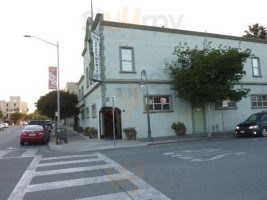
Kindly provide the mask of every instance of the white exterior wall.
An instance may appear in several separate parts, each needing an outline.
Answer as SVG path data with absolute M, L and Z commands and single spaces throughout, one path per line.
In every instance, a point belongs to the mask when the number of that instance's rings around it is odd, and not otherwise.
M 121 110 L 122 124 L 122 128 L 135 126 L 138 136 L 136 137 L 143 138 L 147 136 L 147 114 L 144 108 L 144 96 L 145 88 L 139 87 L 139 84 L 109 84 L 107 87 L 107 95 L 110 99 L 106 106 L 112 106 L 111 96 L 115 96 L 116 101 L 115 106 Z M 175 97 L 174 93 L 170 89 L 168 85 L 150 84 L 148 89 L 150 94 L 156 95 L 171 94 L 173 103 L 173 111 L 163 112 L 150 112 L 150 118 L 152 137 L 157 136 L 155 137 L 170 135 L 175 135 L 175 131 L 171 129 L 172 122 L 183 121 L 187 128 L 187 133 L 192 133 L 191 112 L 191 108 L 188 102 L 183 101 Z
M 233 40 L 218 38 L 203 37 L 191 35 L 182 35 L 164 32 L 156 32 L 144 30 L 109 27 L 105 28 L 104 34 L 105 42 L 105 52 L 106 74 L 106 79 L 140 79 L 140 74 L 143 69 L 145 69 L 148 75 L 148 80 L 169 80 L 169 76 L 164 72 L 165 64 L 170 62 L 176 58 L 172 54 L 175 46 L 176 46 L 180 43 L 186 43 L 191 47 L 198 46 L 202 49 L 205 38 L 208 42 L 212 41 L 212 47 L 218 47 L 219 45 L 237 47 L 244 49 L 250 48 L 255 56 L 260 58 L 262 77 L 267 77 L 267 71 L 262 67 L 267 65 L 267 61 L 264 56 L 265 52 L 267 52 L 266 44 L 248 42 L 237 40 Z M 264 110 L 265 109 L 251 109 L 250 94 L 267 94 L 267 86 L 257 86 L 249 85 L 248 82 L 251 82 L 259 84 L 266 83 L 265 78 L 253 77 L 252 74 L 252 68 L 251 59 L 248 59 L 244 67 L 246 74 L 241 81 L 241 83 L 247 83 L 242 87 L 251 89 L 248 97 L 243 99 L 237 103 L 237 109 L 223 111 L 224 117 L 224 131 L 234 130 L 235 126 L 247 118 L 250 114 Z M 153 89 L 153 84 L 149 84 L 149 95 L 158 94 L 172 94 L 173 104 L 175 114 L 172 114 L 179 120 L 186 122 L 187 132 L 192 133 L 192 118 L 188 117 L 188 112 L 191 117 L 191 106 L 187 103 L 185 108 L 186 112 L 177 112 L 181 109 L 176 104 L 177 99 L 174 99 L 174 91 L 170 91 L 170 85 L 164 85 L 164 93 L 160 92 L 163 85 L 158 85 Z M 122 46 L 134 47 L 134 57 L 136 74 L 124 74 L 120 73 L 120 64 L 119 47 Z M 175 122 L 175 118 L 169 121 L 171 113 L 152 113 L 151 118 L 151 127 L 163 133 L 163 130 L 169 132 L 171 131 L 170 127 L 171 121 Z M 214 131 L 223 131 L 222 110 L 214 110 L 214 104 L 211 108 L 211 128 L 214 127 Z M 136 124 L 140 124 L 142 130 L 145 130 L 146 123 L 134 123 Z M 205 117 L 208 121 L 208 109 L 206 106 Z M 163 123 L 159 127 L 157 126 L 158 122 Z M 156 121 L 155 126 L 153 125 L 153 121 Z M 144 118 L 140 121 L 146 122 Z M 208 129 L 208 123 L 206 120 L 206 125 Z M 130 36 L 134 36 L 133 40 Z M 237 88 L 241 88 L 238 84 Z

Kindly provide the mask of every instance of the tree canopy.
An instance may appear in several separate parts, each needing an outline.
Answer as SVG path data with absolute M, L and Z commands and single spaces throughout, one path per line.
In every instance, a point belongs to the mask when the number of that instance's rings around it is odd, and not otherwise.
M 267 32 L 266 27 L 262 26 L 261 26 L 257 23 L 252 25 L 250 25 L 248 26 L 248 30 L 244 31 L 246 34 L 242 36 L 244 37 L 247 38 L 265 39 L 267 39 Z
M 248 49 L 241 51 L 240 49 L 228 47 L 222 47 L 221 45 L 217 48 L 212 48 L 210 43 L 202 49 L 196 47 L 191 49 L 186 43 L 182 45 L 181 42 L 174 50 L 173 55 L 177 56 L 176 60 L 166 64 L 166 68 L 172 80 L 171 89 L 177 92 L 178 96 L 183 99 L 193 102 L 215 102 L 224 100 L 239 101 L 248 94 L 249 90 L 244 88 L 234 89 L 234 87 L 245 74 L 243 66 L 246 61 L 251 55 L 251 51 Z
M 17 112 L 13 114 L 12 113 L 12 117 L 15 124 L 16 124 L 20 121 L 23 121 L 27 116 L 27 114 L 18 112 Z
M 63 119 L 73 116 L 77 115 L 79 113 L 79 109 L 76 106 L 78 102 L 78 98 L 75 94 L 63 91 L 60 91 L 60 117 Z M 51 91 L 44 96 L 40 97 L 36 104 L 37 109 L 41 115 L 44 115 L 50 118 L 54 118 L 55 114 L 57 110 L 57 91 Z
M 3 117 L 3 113 L 0 109 L 0 121 Z

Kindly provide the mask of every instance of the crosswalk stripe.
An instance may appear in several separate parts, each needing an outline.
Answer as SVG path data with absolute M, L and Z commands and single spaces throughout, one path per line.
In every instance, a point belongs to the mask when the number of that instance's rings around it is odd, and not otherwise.
M 11 194 L 8 200 L 23 200 L 23 199 L 25 195 L 25 189 L 27 188 L 31 181 L 33 176 L 34 171 L 35 172 L 39 162 L 40 162 L 41 158 L 41 156 L 35 156 L 31 163 L 30 164 L 28 168 L 21 178 L 19 182 L 14 189 Z
M 53 157 L 42 158 L 42 161 L 55 160 L 63 159 L 74 158 L 79 158 L 88 157 L 92 157 L 96 155 L 93 154 L 90 154 L 86 155 L 75 155 L 67 156 Z
M 20 156 L 23 157 L 34 157 L 36 153 L 38 150 L 39 149 L 28 149 L 30 150 L 26 150 L 26 152 L 25 152 Z
M 10 150 L 0 150 L 0 158 L 1 158 L 6 155 L 6 154 L 10 152 Z
M 110 175 L 107 175 L 94 177 L 77 179 L 62 181 L 53 182 L 37 184 L 29 185 L 25 191 L 28 192 L 45 191 L 43 190 L 59 189 L 69 187 L 80 186 L 90 184 L 95 184 L 105 182 L 112 182 L 124 179 L 126 179 L 126 177 L 124 175 L 120 174 L 114 174 Z
M 102 165 L 99 165 L 83 167 L 70 168 L 54 170 L 44 171 L 39 171 L 34 173 L 34 176 L 39 176 L 54 175 L 68 173 L 79 172 L 92 170 L 103 169 L 112 168 L 112 165 L 110 164 L 106 164 Z
M 101 158 L 110 164 L 113 164 L 113 168 L 117 169 L 120 173 L 135 185 L 139 188 L 146 190 L 146 195 L 157 197 L 159 197 L 155 199 L 164 200 L 169 200 L 169 199 L 152 186 L 144 181 L 139 177 L 134 174 L 122 166 L 118 164 L 112 160 L 102 154 L 98 153 L 95 154 L 97 154 L 99 158 Z
M 39 167 L 52 166 L 61 165 L 68 164 L 83 163 L 88 162 L 101 161 L 101 159 L 99 158 L 94 158 L 92 159 L 88 159 L 76 160 L 68 161 L 64 161 L 49 163 L 42 163 L 38 165 Z
M 42 156 L 35 156 L 33 160 L 12 192 L 8 200 L 23 200 L 26 193 L 44 191 L 49 192 L 48 190 L 62 189 L 65 188 L 81 186 L 93 184 L 108 183 L 113 183 L 118 186 L 116 182 L 125 181 L 129 181 L 137 187 L 132 190 L 90 197 L 81 198 L 75 200 L 114 200 L 112 199 L 121 200 L 171 200 L 159 191 L 149 184 L 122 166 L 100 153 L 95 153 L 88 155 L 83 156 L 83 155 L 66 156 L 58 157 L 42 158 Z M 49 182 L 42 183 L 30 184 L 33 178 L 37 177 L 60 174 L 86 171 L 93 170 L 103 169 L 107 169 L 112 167 L 116 172 L 114 174 L 91 177 L 72 179 L 59 181 Z M 37 168 L 47 166 L 63 165 L 68 164 L 75 163 L 92 162 L 95 161 L 102 161 L 105 163 L 96 165 L 81 167 L 74 167 L 59 169 L 43 171 L 37 171 Z M 91 157 L 93 156 L 97 158 L 75 160 L 61 161 L 57 160 L 69 158 L 82 158 L 87 157 Z M 52 161 L 48 163 L 40 163 L 45 160 L 48 161 Z M 26 153 L 23 155 L 30 155 L 30 153 Z M 55 161 L 59 162 L 52 162 Z

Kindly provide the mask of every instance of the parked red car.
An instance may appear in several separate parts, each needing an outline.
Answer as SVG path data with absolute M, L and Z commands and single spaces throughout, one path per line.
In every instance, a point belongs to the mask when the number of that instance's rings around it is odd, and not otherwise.
M 50 136 L 47 129 L 44 127 L 40 125 L 27 125 L 23 130 L 21 134 L 20 141 L 20 145 L 24 145 L 25 142 L 39 142 L 48 143 L 50 138 L 49 136 Z

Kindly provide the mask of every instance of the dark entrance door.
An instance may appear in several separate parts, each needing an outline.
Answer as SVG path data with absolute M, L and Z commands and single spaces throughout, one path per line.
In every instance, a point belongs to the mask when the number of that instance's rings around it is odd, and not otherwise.
M 100 137 L 103 138 L 108 138 L 113 139 L 113 111 L 112 107 L 105 107 L 101 108 L 99 116 L 100 126 L 101 130 L 100 131 Z M 117 108 L 115 108 L 114 116 L 115 122 L 115 135 L 116 139 L 122 139 L 121 124 L 121 110 Z

